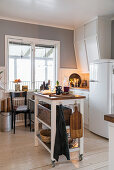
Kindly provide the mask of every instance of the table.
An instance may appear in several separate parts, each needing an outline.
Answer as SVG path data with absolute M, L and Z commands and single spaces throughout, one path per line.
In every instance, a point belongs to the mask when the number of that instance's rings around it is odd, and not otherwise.
M 55 141 L 56 129 L 56 105 L 60 105 L 60 104 L 64 105 L 75 104 L 75 103 L 80 104 L 80 113 L 82 114 L 83 122 L 83 129 L 84 127 L 84 102 L 85 96 L 76 95 L 72 95 L 71 97 L 53 97 L 49 97 L 49 95 L 44 95 L 40 93 L 34 93 L 35 95 L 35 146 L 38 146 L 39 144 L 39 142 L 50 152 L 51 156 L 52 165 L 54 165 L 55 159 L 53 158 L 54 148 Z M 42 101 L 47 103 L 51 105 L 51 126 L 48 125 L 37 117 L 38 111 L 38 105 L 39 101 Z M 51 129 L 51 147 L 42 142 L 40 136 L 38 136 L 39 126 L 39 122 L 43 124 L 48 128 Z M 84 149 L 84 129 L 83 131 L 83 137 L 81 138 L 80 139 L 80 147 L 78 148 L 70 149 L 70 152 L 79 151 L 79 160 L 82 160 L 83 156 Z

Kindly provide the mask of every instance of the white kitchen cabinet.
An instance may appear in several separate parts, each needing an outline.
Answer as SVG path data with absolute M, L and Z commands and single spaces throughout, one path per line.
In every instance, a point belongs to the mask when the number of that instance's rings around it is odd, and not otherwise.
M 74 94 L 75 95 L 81 95 L 86 97 L 84 101 L 84 127 L 87 129 L 89 129 L 89 91 L 77 89 L 73 88 L 75 89 L 70 89 L 70 93 Z
M 90 37 L 89 37 L 85 39 L 86 47 L 87 54 L 88 58 L 88 63 L 90 63 L 97 59 L 101 59 L 100 58 L 99 48 L 97 35 L 95 35 Z
M 98 59 L 110 59 L 111 57 L 111 21 L 105 17 L 98 17 L 98 18 L 90 22 L 75 30 L 74 39 L 74 43 L 75 45 L 77 66 L 78 70 L 85 73 L 89 72 L 89 64 L 95 60 Z
M 79 28 L 74 31 L 75 34 L 74 41 L 77 42 L 81 40 L 84 40 L 84 26 L 83 26 Z
M 84 37 L 85 39 L 92 36 L 97 35 L 98 30 L 97 32 L 98 24 L 98 20 L 97 19 L 95 20 L 90 22 L 84 25 Z
M 80 72 L 86 72 L 87 74 L 88 70 L 88 62 L 86 53 L 85 42 L 84 40 L 79 40 L 81 41 L 77 41 L 75 44 L 76 56 L 78 57 L 76 58 L 77 64 L 77 68 L 79 68 Z
M 111 24 L 110 20 L 104 17 L 98 17 L 97 19 L 85 25 L 85 39 L 87 54 L 89 64 L 90 63 L 97 59 L 107 59 L 111 58 L 111 52 L 110 54 L 111 50 Z

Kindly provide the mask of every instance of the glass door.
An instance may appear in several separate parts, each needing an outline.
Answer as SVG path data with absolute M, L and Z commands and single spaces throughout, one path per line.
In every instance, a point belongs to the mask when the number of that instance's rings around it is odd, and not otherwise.
M 48 82 L 49 79 L 51 83 L 52 88 L 53 87 L 54 87 L 56 79 L 56 63 L 55 59 L 56 61 L 55 52 L 55 47 L 53 46 L 40 45 L 36 45 L 35 48 L 35 89 L 40 89 L 40 87 L 43 82 L 43 81 Z
M 14 80 L 19 79 L 21 80 L 21 85 L 28 85 L 28 89 L 31 89 L 32 84 L 31 79 L 31 64 L 32 52 L 31 54 L 32 50 L 30 49 L 32 49 L 30 44 L 27 44 L 13 41 L 9 41 L 9 45 L 8 43 L 9 49 L 9 77 L 8 75 L 9 82 L 8 80 L 9 84 L 9 90 L 13 90 L 14 88 Z

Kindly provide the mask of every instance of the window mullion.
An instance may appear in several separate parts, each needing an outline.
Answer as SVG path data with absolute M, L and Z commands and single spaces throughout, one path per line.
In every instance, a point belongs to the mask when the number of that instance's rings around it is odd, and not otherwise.
M 34 50 L 35 52 L 34 48 L 34 44 L 32 44 L 31 47 L 32 48 L 31 53 L 31 87 L 33 91 L 35 89 L 35 85 L 34 74 L 35 76 L 34 69 L 35 68 L 34 61 Z
M 14 59 L 14 80 L 17 79 L 17 59 Z
M 48 81 L 47 78 L 48 78 L 47 73 L 48 75 L 47 71 L 48 72 L 47 66 L 47 62 L 46 53 L 46 47 L 45 49 L 45 77 L 46 83 Z

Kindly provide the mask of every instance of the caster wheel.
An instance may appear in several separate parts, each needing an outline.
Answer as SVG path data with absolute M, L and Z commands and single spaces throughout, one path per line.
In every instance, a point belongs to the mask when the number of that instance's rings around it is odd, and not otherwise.
M 83 159 L 83 154 L 79 154 L 79 161 L 82 161 Z
M 52 161 L 52 167 L 55 167 L 55 161 Z

